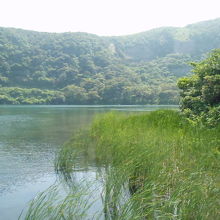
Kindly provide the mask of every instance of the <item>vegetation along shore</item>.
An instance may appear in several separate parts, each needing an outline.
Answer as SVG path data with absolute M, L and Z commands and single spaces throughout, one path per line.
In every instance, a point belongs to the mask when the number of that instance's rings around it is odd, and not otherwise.
M 220 50 L 214 50 L 206 60 L 193 64 L 194 75 L 190 77 L 181 79 L 178 84 L 182 92 L 182 98 L 181 111 L 167 110 L 160 110 L 148 113 L 126 114 L 113 112 L 99 116 L 87 131 L 81 131 L 65 144 L 57 157 L 56 164 L 56 169 L 59 176 L 69 190 L 66 197 L 58 201 L 49 195 L 56 195 L 56 189 L 52 188 L 34 200 L 29 208 L 26 219 L 39 219 L 43 217 L 49 220 L 51 215 L 56 219 L 114 219 L 128 220 L 141 219 L 215 220 L 219 218 L 220 192 L 220 126 L 219 122 L 220 118 L 219 110 L 220 100 Z M 79 167 L 81 162 L 88 170 L 98 166 L 96 181 L 101 182 L 102 193 L 98 187 L 92 190 L 96 190 L 103 204 L 92 216 L 86 211 L 94 204 L 86 198 L 82 192 L 89 193 L 90 186 L 81 184 L 77 185 L 73 175 Z M 77 212 L 76 207 L 80 204 L 84 204 L 84 209 Z M 77 158 L 81 158 L 80 162 Z
M 220 40 L 219 36 L 220 24 L 220 19 L 216 19 L 188 25 L 182 28 L 172 27 L 163 27 L 136 34 L 126 36 L 110 37 L 103 37 L 92 34 L 84 33 L 45 33 L 12 28 L 6 28 L 0 27 L 0 104 L 179 104 L 179 92 L 176 83 L 179 78 L 188 76 L 191 68 L 187 63 L 191 61 L 199 61 L 203 59 L 210 50 L 220 47 Z

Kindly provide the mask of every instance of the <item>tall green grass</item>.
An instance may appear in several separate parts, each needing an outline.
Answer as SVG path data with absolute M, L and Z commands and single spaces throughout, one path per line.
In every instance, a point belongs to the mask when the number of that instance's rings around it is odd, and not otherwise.
M 186 219 L 184 220 L 195 219 L 218 219 L 220 215 L 219 211 L 220 203 L 220 128 L 213 129 L 209 129 L 193 126 L 177 112 L 173 111 L 166 111 L 162 110 L 140 115 L 129 116 L 110 113 L 95 121 L 91 129 L 91 138 L 96 140 L 95 148 L 97 162 L 108 168 L 108 174 L 106 178 L 106 198 L 110 204 L 113 204 L 114 213 L 112 219 Z M 131 196 L 122 202 L 121 197 L 127 186 Z
M 62 185 L 57 183 L 53 185 L 33 199 L 28 205 L 22 212 L 19 218 L 21 220 L 81 220 L 85 220 L 100 219 L 103 213 L 98 211 L 93 209 L 92 206 L 97 205 L 98 195 L 93 192 L 98 192 L 97 183 L 93 187 L 94 181 L 87 181 L 79 180 L 71 187 L 66 188 Z
M 208 129 L 201 126 L 192 126 L 178 111 L 161 110 L 144 114 L 128 115 L 117 113 L 109 113 L 101 116 L 94 121 L 91 128 L 87 132 L 82 132 L 72 138 L 63 148 L 57 158 L 56 165 L 56 169 L 61 180 L 68 183 L 68 187 L 74 184 L 74 174 L 81 166 L 85 169 L 91 169 L 95 167 L 98 174 L 98 180 L 102 182 L 102 193 L 97 189 L 99 195 L 103 202 L 96 219 L 123 220 L 161 219 L 166 220 L 170 219 L 177 220 L 219 220 L 220 194 L 220 127 L 213 129 Z

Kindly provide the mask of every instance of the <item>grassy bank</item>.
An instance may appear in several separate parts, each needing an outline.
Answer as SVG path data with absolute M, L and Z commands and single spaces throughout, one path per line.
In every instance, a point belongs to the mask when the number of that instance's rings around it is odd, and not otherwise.
M 177 112 L 173 111 L 156 111 L 148 114 L 129 116 L 113 114 L 108 114 L 95 121 L 91 130 L 91 135 L 96 141 L 96 161 L 108 168 L 108 174 L 106 178 L 106 184 L 108 202 L 114 209 L 113 213 L 110 213 L 114 219 L 141 219 L 145 217 L 148 219 L 217 219 L 219 215 L 220 195 L 220 176 L 219 172 L 220 164 L 220 128 L 212 129 L 193 127 Z M 127 186 L 131 195 L 122 201 L 121 197 Z
M 148 219 L 215 220 L 219 218 L 220 196 L 220 165 L 219 161 L 220 157 L 220 127 L 213 129 L 207 129 L 203 127 L 196 127 L 191 125 L 176 111 L 162 110 L 143 114 L 129 115 L 114 113 L 105 114 L 96 119 L 88 132 L 77 135 L 69 142 L 65 145 L 58 156 L 56 166 L 58 174 L 67 182 L 69 186 L 74 182 L 74 171 L 79 167 L 100 167 L 98 179 L 102 179 L 103 185 L 103 192 L 101 196 L 103 203 L 103 208 L 99 211 L 104 213 L 105 219 L 120 220 Z M 65 219 L 75 219 L 74 218 L 66 216 Z M 88 219 L 86 215 L 79 219 Z M 95 217 L 91 219 L 99 219 Z

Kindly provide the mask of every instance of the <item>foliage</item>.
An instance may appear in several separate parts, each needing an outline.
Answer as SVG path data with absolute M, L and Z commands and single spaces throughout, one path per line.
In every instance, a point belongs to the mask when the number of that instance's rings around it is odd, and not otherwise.
M 95 214 L 88 214 L 91 205 L 89 202 L 89 198 L 92 194 L 91 189 L 84 187 L 82 181 L 81 186 L 79 183 L 76 188 L 76 186 L 69 189 L 65 192 L 60 185 L 55 184 L 50 187 L 44 192 L 43 192 L 30 202 L 28 208 L 23 210 L 23 211 L 19 217 L 19 220 L 23 219 L 26 220 L 38 220 L 42 219 L 47 220 L 62 220 L 60 219 L 71 220 L 75 219 L 80 220 L 87 220 L 94 219 Z
M 207 59 L 197 63 L 192 63 L 194 75 L 190 77 L 186 77 L 179 80 L 178 85 L 181 90 L 182 102 L 181 108 L 185 115 L 191 119 L 195 121 L 196 120 L 210 126 L 216 126 L 220 121 L 220 49 L 215 49 L 217 50 L 212 51 Z
M 91 132 L 91 136 L 96 140 L 96 151 L 98 163 L 110 169 L 107 174 L 106 181 L 106 187 L 110 191 L 107 198 L 107 203 L 111 208 L 116 210 L 110 214 L 117 216 L 111 219 L 143 219 L 143 217 L 150 219 L 158 218 L 165 219 L 216 219 L 218 215 L 218 199 L 220 195 L 218 179 L 219 179 L 219 141 L 220 137 L 219 128 L 212 130 L 192 126 L 177 112 L 163 110 L 141 115 L 125 116 L 126 115 L 110 114 L 106 115 L 94 122 Z M 123 190 L 127 188 L 130 193 L 130 198 L 126 200 L 123 204 L 120 197 Z
M 95 35 L 83 33 L 42 33 L 10 28 L 0 28 L 0 86 L 5 87 L 16 87 L 24 89 L 32 89 L 36 88 L 44 91 L 50 89 L 51 93 L 58 90 L 66 99 L 57 103 L 76 104 L 171 104 L 178 103 L 178 90 L 176 86 L 176 80 L 180 77 L 186 76 L 190 69 L 186 63 L 192 60 L 199 60 L 207 52 L 212 49 L 220 47 L 220 41 L 218 35 L 220 20 L 218 19 L 212 21 L 190 25 L 184 28 L 161 28 L 133 35 L 121 37 L 100 37 Z M 2 97 L 3 103 L 14 103 L 10 94 L 5 95 L 9 98 Z M 73 93 L 77 92 L 71 99 L 67 88 L 72 88 Z M 34 96 L 34 104 L 38 98 Z M 40 99 L 38 103 L 43 103 Z M 45 103 L 50 104 L 49 100 Z M 81 95 L 77 95 L 80 91 Z
M 103 191 L 100 196 L 100 189 L 96 192 L 103 200 L 103 206 L 96 207 L 97 215 L 103 213 L 106 219 L 130 220 L 137 219 L 177 219 L 186 220 L 191 219 L 214 220 L 218 218 L 219 214 L 219 198 L 220 194 L 219 185 L 219 168 L 220 151 L 219 147 L 220 133 L 220 126 L 212 129 L 197 126 L 193 126 L 177 111 L 160 110 L 149 113 L 132 115 L 128 115 L 117 113 L 108 113 L 96 119 L 88 132 L 75 135 L 70 142 L 66 143 L 59 154 L 56 168 L 61 179 L 65 179 L 70 187 L 76 183 L 76 179 L 73 174 L 82 167 L 90 169 L 94 166 L 98 168 L 97 182 L 103 182 Z M 32 213 L 41 212 L 32 205 L 31 210 Z M 53 208 L 46 216 L 54 216 Z M 42 204 L 50 204 L 50 201 L 48 201 Z M 65 202 L 63 206 L 68 207 Z
M 58 91 L 46 90 L 37 89 L 33 88 L 34 89 L 29 89 L 14 87 L 0 87 L 0 104 L 61 104 L 65 103 L 65 97 L 63 93 Z

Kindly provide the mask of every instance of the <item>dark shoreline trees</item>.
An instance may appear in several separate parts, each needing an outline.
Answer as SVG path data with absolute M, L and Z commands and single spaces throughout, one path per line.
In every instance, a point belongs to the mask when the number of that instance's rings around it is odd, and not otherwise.
M 183 112 L 186 116 L 194 121 L 199 121 L 210 126 L 214 126 L 220 123 L 220 49 L 216 49 L 211 52 L 208 58 L 200 62 L 196 63 L 192 63 L 194 75 L 180 79 L 178 83 L 178 87 L 182 90 L 181 93 L 182 100 L 181 103 L 181 108 Z

